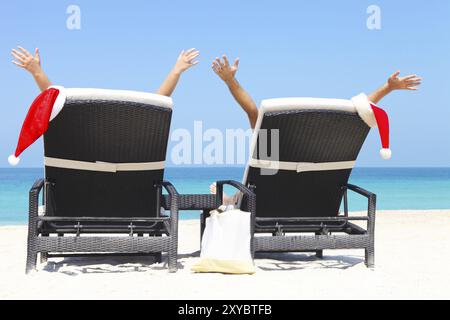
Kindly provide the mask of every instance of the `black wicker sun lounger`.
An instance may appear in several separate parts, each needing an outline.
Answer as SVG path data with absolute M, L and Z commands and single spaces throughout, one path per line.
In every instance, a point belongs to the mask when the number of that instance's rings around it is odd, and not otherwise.
M 177 232 L 178 216 L 177 201 L 178 193 L 170 183 L 163 181 L 164 168 L 172 111 L 172 102 L 170 98 L 152 94 L 124 91 L 89 89 L 66 89 L 66 100 L 63 110 L 51 123 L 44 137 L 45 153 L 45 178 L 36 182 L 30 192 L 28 249 L 26 272 L 33 270 L 36 266 L 38 253 L 44 262 L 50 257 L 108 254 L 131 255 L 155 255 L 160 259 L 162 252 L 167 252 L 169 271 L 177 271 Z M 39 195 L 43 190 L 43 212 L 39 214 Z M 162 196 L 162 189 L 166 189 L 169 196 Z M 167 209 L 171 212 L 167 216 L 161 208 Z
M 256 194 L 256 213 L 253 217 L 252 227 L 254 252 L 281 252 L 310 251 L 321 257 L 324 249 L 365 249 L 365 262 L 368 267 L 374 267 L 374 235 L 376 195 L 359 187 L 348 184 L 349 177 L 361 148 L 370 130 L 369 126 L 361 119 L 351 100 L 299 98 L 265 100 L 262 105 L 252 144 L 252 157 L 245 172 L 244 185 Z M 348 212 L 347 193 L 348 189 L 368 198 L 368 214 L 364 216 L 349 216 Z M 340 214 L 340 207 L 343 200 L 345 209 Z M 279 148 L 269 142 L 279 141 Z M 241 205 L 250 206 L 244 198 Z M 202 224 L 204 229 L 205 212 L 202 218 Z M 279 157 L 274 158 L 277 152 Z M 220 187 L 217 194 L 221 193 Z

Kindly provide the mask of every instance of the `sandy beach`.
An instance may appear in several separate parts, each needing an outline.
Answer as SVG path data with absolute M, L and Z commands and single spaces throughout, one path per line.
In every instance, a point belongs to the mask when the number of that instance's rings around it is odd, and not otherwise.
M 381 211 L 377 214 L 376 237 L 376 267 L 373 271 L 366 268 L 363 261 L 363 250 L 324 251 L 324 259 L 317 259 L 313 254 L 299 253 L 258 255 L 256 262 L 259 271 L 254 275 L 235 276 L 216 274 L 194 274 L 189 270 L 199 256 L 199 221 L 184 221 L 180 222 L 179 271 L 175 274 L 169 274 L 164 263 L 153 264 L 152 258 L 75 258 L 50 260 L 47 265 L 40 265 L 38 270 L 28 276 L 24 275 L 26 248 L 26 226 L 0 227 L 0 299 L 224 299 L 394 299 L 398 298 L 415 299 L 450 299 L 450 210 L 431 211 Z

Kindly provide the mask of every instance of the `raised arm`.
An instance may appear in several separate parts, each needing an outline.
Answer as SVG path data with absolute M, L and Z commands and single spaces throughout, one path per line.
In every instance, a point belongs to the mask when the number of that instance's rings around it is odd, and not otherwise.
M 185 51 L 183 50 L 180 54 L 177 60 L 175 65 L 169 74 L 160 87 L 157 92 L 158 94 L 170 97 L 173 93 L 177 85 L 182 73 L 198 63 L 199 62 L 194 60 L 201 54 L 194 48 Z
M 27 50 L 19 46 L 18 49 L 20 50 L 12 49 L 11 54 L 16 59 L 12 61 L 13 64 L 28 71 L 34 78 L 36 83 L 41 91 L 48 89 L 52 85 L 49 79 L 43 70 L 41 65 L 41 61 L 38 47 L 35 50 L 35 55 L 30 54 Z
M 417 90 L 421 83 L 422 79 L 416 75 L 410 75 L 403 77 L 399 77 L 401 71 L 397 71 L 389 77 L 388 81 L 381 87 L 373 92 L 368 96 L 369 100 L 376 104 L 387 95 L 396 90 L 413 90 L 413 91 Z
M 212 68 L 217 75 L 225 82 L 234 98 L 246 113 L 248 117 L 252 129 L 256 128 L 255 127 L 258 116 L 258 110 L 255 103 L 251 97 L 243 88 L 237 80 L 235 76 L 238 69 L 239 63 L 239 59 L 236 59 L 233 65 L 230 64 L 226 55 L 223 55 L 223 61 L 217 57 L 215 61 L 213 61 Z

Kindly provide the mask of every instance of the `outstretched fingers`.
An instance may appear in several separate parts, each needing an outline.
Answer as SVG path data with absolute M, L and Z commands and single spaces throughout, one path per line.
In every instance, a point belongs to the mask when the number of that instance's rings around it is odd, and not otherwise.
M 188 49 L 185 53 L 187 55 L 189 55 L 194 52 L 197 51 L 196 48 L 190 48 L 192 49 Z
M 26 56 L 25 56 L 21 53 L 15 49 L 12 49 L 11 53 L 13 56 L 15 58 L 20 61 L 22 61 L 22 62 L 26 60 Z
M 198 57 L 200 54 L 200 52 L 199 51 L 195 51 L 187 55 L 187 58 L 192 58 L 190 59 Z
M 187 59 L 187 61 L 191 62 L 197 58 L 200 54 L 200 52 L 198 51 L 196 51 L 190 54 L 186 57 Z
M 195 65 L 199 63 L 199 61 L 195 61 L 195 60 L 200 54 L 200 52 L 194 48 L 192 48 L 186 51 L 183 50 L 180 56 L 181 56 L 183 60 L 187 63 L 191 65 Z
M 229 67 L 230 63 L 229 65 L 229 61 L 226 55 L 225 54 L 222 56 L 224 63 L 224 65 L 227 67 Z
M 222 58 L 217 57 L 213 60 L 212 64 L 212 68 L 217 75 L 226 83 L 230 85 L 235 78 L 235 75 L 237 71 L 239 62 L 239 59 L 236 59 L 236 60 L 232 66 L 227 56 L 223 53 Z
M 407 78 L 406 78 L 403 80 L 407 83 L 421 82 L 422 80 L 422 78 L 415 76 Z
M 215 63 L 216 62 L 221 68 L 225 67 L 225 65 L 220 58 L 216 57 Z
M 16 50 L 14 48 L 11 52 L 11 54 L 15 60 L 12 60 L 12 63 L 22 68 L 25 68 L 26 60 L 26 58 Z
M 411 83 L 407 85 L 407 89 L 410 90 L 417 90 L 418 88 L 421 84 L 420 82 L 416 83 Z
M 213 61 L 212 66 L 213 71 L 217 74 L 219 74 L 220 70 L 221 71 L 220 67 L 216 61 Z
M 409 75 L 402 78 L 402 79 L 407 80 L 415 78 L 417 78 L 419 77 L 415 74 L 411 75 Z
M 25 66 L 23 64 L 19 63 L 18 62 L 13 60 L 12 63 L 21 68 L 25 68 Z
M 417 90 L 418 88 L 419 85 L 420 87 L 422 80 L 422 78 L 414 74 L 415 75 L 409 75 L 400 79 L 403 81 L 407 90 Z
M 20 46 L 18 46 L 19 50 L 23 53 L 24 56 L 28 58 L 32 57 L 32 55 L 24 48 Z

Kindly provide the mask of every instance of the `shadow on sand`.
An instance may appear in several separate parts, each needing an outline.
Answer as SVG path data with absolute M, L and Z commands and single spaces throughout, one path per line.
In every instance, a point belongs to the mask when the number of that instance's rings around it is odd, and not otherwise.
M 42 270 L 48 272 L 56 272 L 68 275 L 75 276 L 79 274 L 110 273 L 151 272 L 167 270 L 167 257 L 163 255 L 161 263 L 157 263 L 154 256 L 132 256 L 128 257 L 124 256 L 112 257 L 72 257 L 61 259 L 49 260 Z M 316 269 L 339 269 L 343 270 L 354 267 L 359 264 L 364 263 L 364 259 L 360 256 L 338 255 L 326 255 L 322 258 L 317 258 L 315 254 L 305 253 L 257 253 L 255 261 L 258 268 L 263 271 L 284 271 Z M 200 252 L 196 251 L 188 254 L 179 254 L 178 270 L 184 269 L 184 260 L 192 258 L 196 258 L 200 256 Z
M 149 272 L 154 271 L 167 270 L 167 259 L 163 254 L 162 263 L 157 263 L 154 256 L 134 256 L 128 257 L 124 256 L 110 257 L 69 257 L 49 260 L 42 270 L 48 272 L 56 272 L 68 275 L 88 274 L 97 273 L 118 273 L 141 272 Z M 183 270 L 183 265 L 178 262 L 178 268 Z
M 317 258 L 315 254 L 305 253 L 258 253 L 256 256 L 256 264 L 259 269 L 266 271 L 287 271 L 307 269 L 340 269 L 344 270 L 355 266 L 361 263 L 364 263 L 364 259 L 360 256 L 338 255 L 324 255 L 323 258 Z

